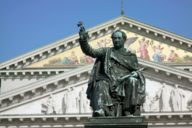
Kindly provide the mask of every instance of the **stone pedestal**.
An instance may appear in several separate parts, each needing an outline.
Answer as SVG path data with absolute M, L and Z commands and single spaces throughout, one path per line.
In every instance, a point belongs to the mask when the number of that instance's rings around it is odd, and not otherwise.
M 148 126 L 146 122 L 144 122 L 144 118 L 140 116 L 129 116 L 127 117 L 99 117 L 95 118 L 95 117 L 88 119 L 90 120 L 86 123 L 85 124 L 85 128 L 147 128 Z

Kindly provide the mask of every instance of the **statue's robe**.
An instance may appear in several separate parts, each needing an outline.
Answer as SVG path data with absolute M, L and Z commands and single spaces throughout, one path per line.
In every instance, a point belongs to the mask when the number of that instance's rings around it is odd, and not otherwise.
M 90 101 L 90 106 L 95 110 L 112 106 L 119 102 L 123 103 L 123 105 L 125 109 L 131 107 L 129 106 L 137 105 L 141 105 L 144 103 L 145 93 L 145 81 L 144 77 L 140 71 L 138 71 L 138 63 L 136 55 L 130 51 L 126 50 L 122 53 L 118 52 L 113 48 L 102 48 L 97 51 L 98 54 L 99 52 L 99 57 L 93 55 L 92 53 L 93 57 L 97 57 L 96 61 L 92 70 L 88 84 L 87 92 L 87 96 Z M 138 72 L 137 73 L 138 77 L 132 77 L 131 75 L 126 79 L 122 81 L 119 81 L 118 78 L 131 74 L 134 71 Z

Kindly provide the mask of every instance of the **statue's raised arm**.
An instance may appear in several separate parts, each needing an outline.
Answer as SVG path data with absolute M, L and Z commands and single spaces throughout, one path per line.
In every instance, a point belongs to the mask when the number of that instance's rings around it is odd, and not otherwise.
M 79 21 L 77 25 L 80 29 L 79 30 L 79 40 L 80 46 L 82 50 L 85 54 L 94 58 L 100 57 L 103 56 L 104 52 L 102 49 L 93 49 L 88 43 L 89 37 L 88 33 L 85 28 L 82 21 Z

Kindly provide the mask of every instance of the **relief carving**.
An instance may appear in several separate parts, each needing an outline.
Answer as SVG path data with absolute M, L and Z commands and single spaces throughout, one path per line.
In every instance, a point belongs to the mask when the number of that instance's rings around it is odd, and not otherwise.
M 185 96 L 183 92 L 181 92 L 183 91 L 178 88 L 178 85 L 175 85 L 173 89 L 171 91 L 170 100 L 172 111 L 181 111 L 184 109 L 182 107 Z
M 43 103 L 41 105 L 41 112 L 44 114 L 56 114 L 55 105 L 55 104 L 54 100 L 53 95 L 50 95 L 47 100 Z

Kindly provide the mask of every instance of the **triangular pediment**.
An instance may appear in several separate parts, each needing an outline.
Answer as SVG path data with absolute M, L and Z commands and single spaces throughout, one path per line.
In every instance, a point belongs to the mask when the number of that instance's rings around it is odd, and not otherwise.
M 121 29 L 126 32 L 128 37 L 133 38 L 131 37 L 136 37 L 137 39 L 134 43 L 129 46 L 136 51 L 138 57 L 144 57 L 153 61 L 157 61 L 183 63 L 190 63 L 191 65 L 192 52 L 191 48 L 192 42 L 191 40 L 177 35 L 149 25 L 144 24 L 128 18 L 124 16 L 122 16 L 92 28 L 88 30 L 90 37 L 90 42 L 96 47 L 108 45 L 111 46 L 111 42 L 110 35 L 113 31 L 117 29 Z M 87 59 L 88 62 L 86 62 L 86 59 L 79 48 L 78 39 L 78 34 L 74 35 L 66 38 L 36 50 L 13 59 L 0 64 L 0 69 L 19 69 L 31 67 L 58 66 L 62 64 L 69 64 L 74 63 L 80 65 L 92 62 L 92 60 L 88 58 Z M 72 57 L 75 53 L 77 56 L 78 63 L 74 62 L 70 59 L 76 59 Z M 146 52 L 145 47 L 147 47 L 149 57 L 145 57 Z

